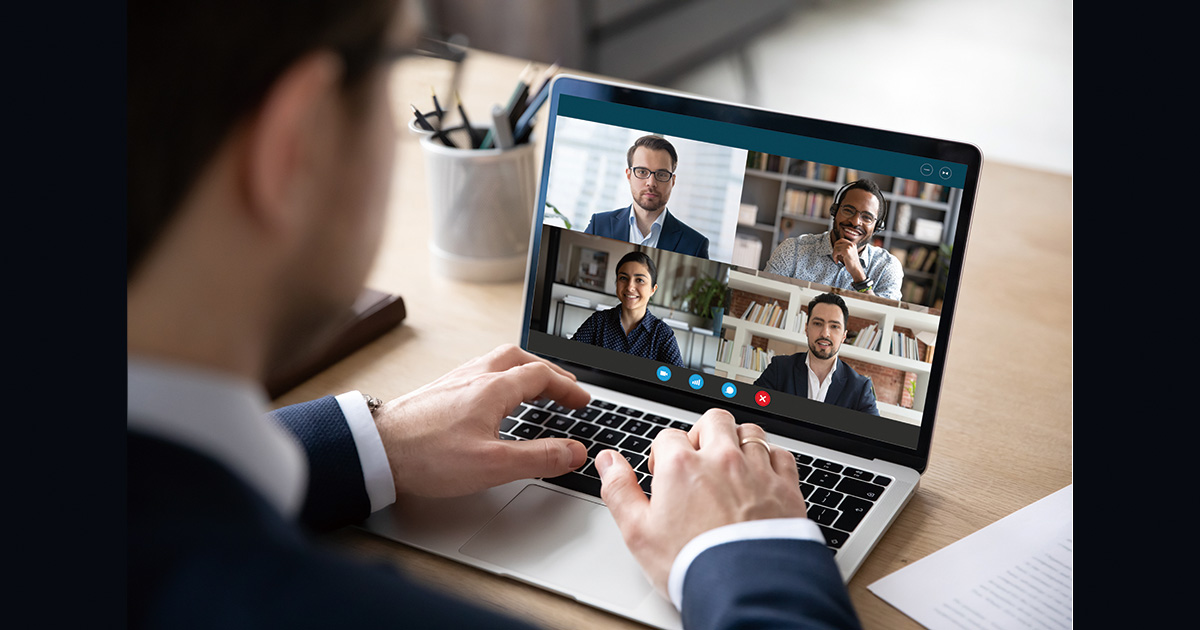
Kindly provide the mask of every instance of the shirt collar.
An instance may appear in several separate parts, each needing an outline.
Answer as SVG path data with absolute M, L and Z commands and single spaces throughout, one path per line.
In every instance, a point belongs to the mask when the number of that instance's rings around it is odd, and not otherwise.
M 652 224 L 650 230 L 650 234 L 642 234 L 643 238 L 655 235 L 661 233 L 662 227 L 668 212 L 665 207 Z M 631 205 L 629 209 L 629 225 L 640 234 L 636 221 L 636 212 Z
M 836 357 L 829 372 L 821 383 L 823 384 L 827 381 L 831 381 L 832 377 L 838 368 L 839 361 Z M 805 352 L 805 364 L 809 374 L 815 378 L 815 371 L 812 370 L 810 361 L 811 357 L 811 352 Z
M 194 366 L 129 356 L 127 370 L 127 428 L 183 445 L 211 457 L 231 470 L 262 495 L 283 514 L 294 517 L 299 514 L 307 487 L 307 461 L 302 447 L 290 433 L 267 416 L 268 400 L 260 385 L 232 375 Z

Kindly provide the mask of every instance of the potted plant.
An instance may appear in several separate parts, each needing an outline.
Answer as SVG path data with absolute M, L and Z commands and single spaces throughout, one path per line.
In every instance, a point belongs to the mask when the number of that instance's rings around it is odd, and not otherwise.
M 727 303 L 727 284 L 713 277 L 699 277 L 693 282 L 684 298 L 683 310 L 691 314 L 707 318 L 719 319 Z

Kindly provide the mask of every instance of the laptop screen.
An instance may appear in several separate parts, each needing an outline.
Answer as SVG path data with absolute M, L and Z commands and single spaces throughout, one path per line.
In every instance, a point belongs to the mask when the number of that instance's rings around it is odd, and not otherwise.
M 971 145 L 822 121 L 690 97 L 560 76 L 551 91 L 528 283 L 522 347 L 617 388 L 695 410 L 720 405 L 741 419 L 768 421 L 770 430 L 793 429 L 796 436 L 870 445 L 871 454 L 915 456 L 921 469 L 927 454 L 982 156 Z

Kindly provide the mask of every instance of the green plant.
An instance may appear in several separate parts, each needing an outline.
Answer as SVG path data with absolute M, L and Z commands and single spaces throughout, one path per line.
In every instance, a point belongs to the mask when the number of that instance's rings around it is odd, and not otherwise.
M 572 225 L 568 218 L 559 211 L 556 207 L 551 204 L 547 202 L 545 205 L 555 214 L 559 216 L 562 220 L 566 228 L 567 229 L 571 229 Z
M 712 317 L 712 309 L 724 307 L 726 300 L 726 284 L 712 277 L 701 277 L 695 279 L 684 298 L 684 310 L 689 313 L 703 317 Z

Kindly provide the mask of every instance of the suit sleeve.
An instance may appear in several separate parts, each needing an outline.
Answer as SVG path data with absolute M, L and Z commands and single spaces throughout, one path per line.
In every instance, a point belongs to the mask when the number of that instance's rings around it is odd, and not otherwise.
M 876 398 L 873 387 L 873 381 L 868 377 L 863 376 L 862 380 L 857 409 L 877 416 L 880 415 L 876 402 Z
M 595 221 L 596 215 L 594 214 L 589 218 L 589 222 L 584 230 L 584 233 L 591 234 L 595 234 Z
M 309 465 L 308 489 L 300 519 L 306 526 L 319 531 L 329 530 L 361 521 L 370 514 L 370 502 L 357 449 L 351 431 L 338 403 L 333 396 L 281 408 L 271 412 L 271 416 L 294 435 L 305 450 Z
M 781 375 L 779 365 L 773 360 L 763 371 L 754 382 L 754 385 L 757 386 L 780 391 L 785 390 L 780 385 Z
M 728 628 L 800 628 L 825 630 L 862 628 L 830 551 L 821 543 L 808 540 L 776 539 L 759 539 L 717 545 L 703 552 L 693 560 L 684 579 L 681 611 L 683 626 L 689 630 Z
M 710 242 L 707 237 L 701 236 L 701 245 L 699 251 L 697 255 L 702 258 L 709 259 L 709 246 Z

